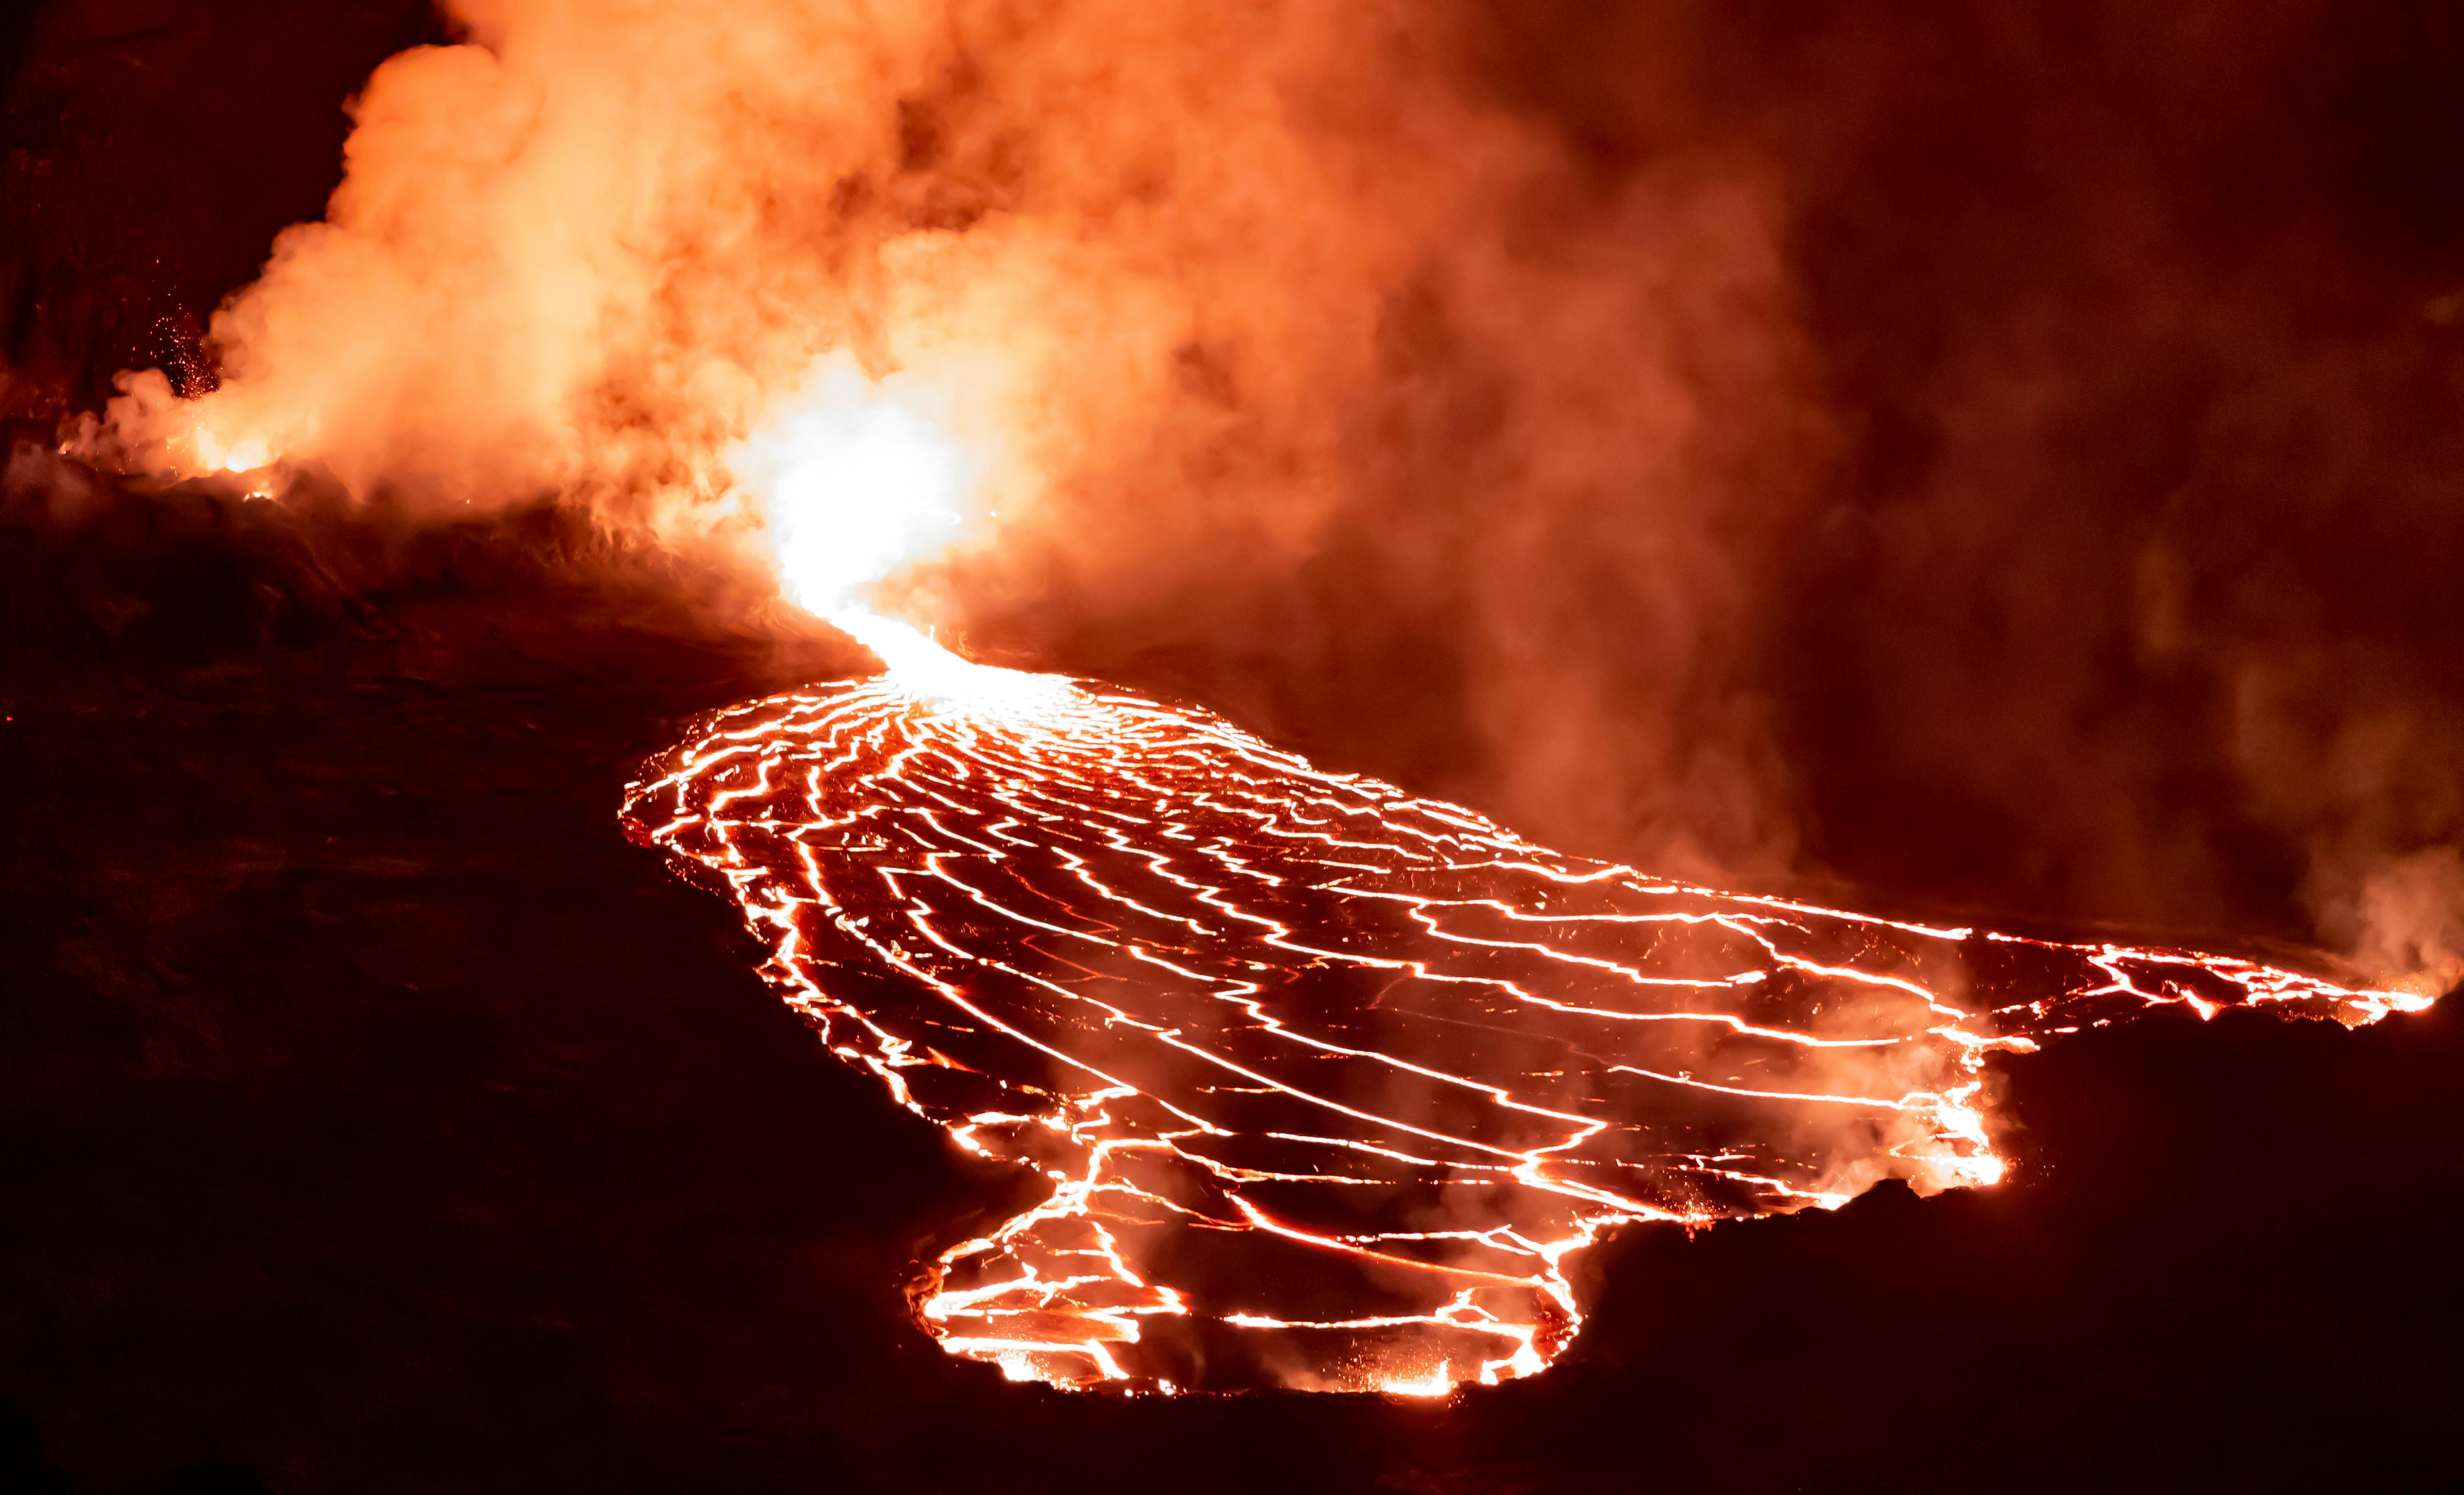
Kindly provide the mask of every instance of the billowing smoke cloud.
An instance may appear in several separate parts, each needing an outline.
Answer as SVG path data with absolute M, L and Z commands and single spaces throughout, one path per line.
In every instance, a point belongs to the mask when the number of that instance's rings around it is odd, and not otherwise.
M 1213 6 L 1176 0 L 762 0 L 719 10 L 649 0 L 455 0 L 468 43 L 398 55 L 368 81 L 327 221 L 297 228 L 212 324 L 223 385 L 193 403 L 143 375 L 115 407 L 112 440 L 150 466 L 319 461 L 356 488 L 448 506 L 557 492 L 677 544 L 764 545 L 742 458 L 783 415 L 857 377 L 957 430 L 973 454 L 973 499 L 949 546 L 894 581 L 898 602 L 980 648 L 1188 691 L 1331 758 L 1470 802 L 1538 838 L 1684 874 L 1767 879 L 1824 865 L 1942 896 L 2220 927 L 2303 898 L 2321 934 L 2393 972 L 2453 960 L 2463 733 L 2420 617 L 2355 603 L 2375 582 L 2411 591 L 2453 538 L 2447 336 L 2437 274 L 2185 188 L 2276 103 L 2323 9 L 2292 4 L 2236 21 L 2193 6 L 2151 32 L 1980 4 L 1937 16 L 1938 53 L 1872 19 L 1676 5 L 1607 26 L 1537 8 Z M 2412 297 L 2397 324 L 2287 303 L 2285 288 L 2371 284 Z M 2132 68 L 2206 86 L 2193 120 Z
M 990 468 L 970 536 L 949 558 L 927 611 L 1001 621 L 1035 637 L 1127 631 L 1168 612 L 1177 636 L 1269 655 L 1306 675 L 1342 654 L 1326 637 L 1386 610 L 1472 618 L 1471 648 L 1402 670 L 1492 739 L 1445 770 L 1542 830 L 1776 868 L 1790 830 L 1754 709 L 1727 693 L 1752 621 L 1736 575 L 1740 542 L 1781 524 L 1819 443 L 1777 254 L 1778 185 L 1748 159 L 1681 158 L 1617 184 L 1586 180 L 1550 135 L 1466 86 L 1465 36 L 1413 8 L 1226 7 L 1129 3 L 843 5 L 786 0 L 750 7 L 465 0 L 470 44 L 397 55 L 368 81 L 328 220 L 286 232 L 263 276 L 215 318 L 222 387 L 187 404 L 145 378 L 114 408 L 118 434 L 142 459 L 247 468 L 276 456 L 319 459 L 358 489 L 385 484 L 457 503 L 556 489 L 673 531 L 737 518 L 724 459 L 830 356 L 939 393 Z M 1293 597 L 1295 575 L 1331 596 Z

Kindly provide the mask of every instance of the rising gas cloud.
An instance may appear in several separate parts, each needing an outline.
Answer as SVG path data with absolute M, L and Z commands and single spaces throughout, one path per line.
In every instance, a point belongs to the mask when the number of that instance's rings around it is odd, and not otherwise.
M 2107 360 L 2006 297 L 1975 327 L 1952 326 L 1916 417 L 1931 465 L 1882 507 L 1857 495 L 1899 481 L 1818 274 L 1824 172 L 1878 135 L 1875 79 L 1738 99 L 1735 23 L 1686 6 L 1600 33 L 1594 58 L 1533 51 L 1513 21 L 1452 7 L 761 0 L 726 9 L 612 0 L 453 0 L 464 42 L 399 55 L 368 79 L 327 218 L 281 236 L 262 275 L 213 318 L 220 386 L 183 402 L 160 375 L 133 375 L 95 450 L 174 471 L 319 463 L 357 491 L 455 509 L 553 493 L 674 546 L 843 556 L 848 578 L 913 560 L 891 583 L 904 610 L 1001 649 L 1203 691 L 1231 714 L 1482 807 L 1536 837 L 1690 875 L 1771 879 L 1835 855 L 1848 814 L 1823 799 L 1830 721 L 1878 721 L 1906 780 L 1947 784 L 2022 850 L 2002 884 L 2079 911 L 2213 921 L 2234 905 L 2233 821 L 2292 848 L 2320 937 L 2431 986 L 2464 975 L 2455 720 L 2435 680 L 2388 665 L 2351 630 L 2246 604 L 2263 565 L 2224 574 L 2166 526 L 2036 545 L 2013 512 L 2059 511 L 2060 421 L 2097 367 L 2165 371 L 2186 342 L 2227 358 L 2300 346 L 2253 317 L 2273 274 L 2210 291 L 2153 201 L 2165 180 L 2063 164 L 2083 225 L 2140 245 L 2142 299 L 2108 299 Z M 780 506 L 794 453 L 881 421 L 927 421 L 957 437 L 957 466 L 901 470 L 936 496 L 908 516 Z M 2385 363 L 2354 356 L 2235 397 L 2219 443 L 2366 405 Z M 2157 729 L 2083 705 L 2118 667 L 2167 685 L 2150 713 L 2192 746 L 2149 748 Z M 1771 78 L 1823 77 L 1803 50 L 1756 53 Z M 1952 310 L 1989 301 L 1965 264 L 1938 280 Z M 2190 63 L 2223 52 L 2187 20 L 2171 36 Z M 2273 21 L 2259 52 L 2299 44 L 2298 6 Z M 2211 778 L 2185 803 L 2167 752 Z M 2049 108 L 2072 142 L 2102 137 Z

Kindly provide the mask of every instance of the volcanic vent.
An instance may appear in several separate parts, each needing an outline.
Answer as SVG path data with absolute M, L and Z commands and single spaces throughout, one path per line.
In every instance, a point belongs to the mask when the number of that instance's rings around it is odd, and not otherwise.
M 632 786 L 627 829 L 734 898 L 773 953 L 765 974 L 832 1047 L 972 1152 L 1045 1175 L 1043 1198 L 928 1264 L 919 1317 L 948 1351 L 996 1361 L 1014 1378 L 1160 1390 L 1254 1385 L 1433 1393 L 1542 1371 L 1580 1328 L 1568 1259 L 1620 1223 L 1713 1221 L 1842 1202 L 1885 1176 L 1929 1191 L 1997 1180 L 2003 1171 L 1977 1103 L 1984 1057 L 2166 1006 L 2262 1005 L 2360 1024 L 2429 998 L 2348 989 L 2234 958 L 1930 927 L 1681 885 L 1533 846 L 1470 810 L 1315 767 L 1217 718 L 1084 682 L 969 664 L 893 623 L 843 617 L 891 664 L 888 673 L 744 704 L 712 718 Z

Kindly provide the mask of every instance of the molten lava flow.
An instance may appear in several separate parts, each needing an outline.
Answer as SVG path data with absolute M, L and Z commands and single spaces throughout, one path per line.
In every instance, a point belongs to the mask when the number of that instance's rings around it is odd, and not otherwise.
M 715 717 L 627 795 L 627 829 L 720 881 L 774 952 L 765 973 L 832 1047 L 974 1154 L 1037 1170 L 1050 1186 L 1033 1205 L 940 1255 L 917 1299 L 924 1326 L 951 1352 L 997 1362 L 1012 1378 L 1157 1389 L 1258 1384 L 1432 1395 L 1543 1370 L 1580 1326 L 1568 1258 L 1627 1221 L 1707 1222 L 1842 1202 L 1886 1176 L 1926 1191 L 1995 1181 L 2003 1173 L 1977 1103 L 1984 1057 L 2162 1006 L 2270 1005 L 2355 1023 L 2429 1004 L 2424 996 L 2346 990 L 2239 959 L 2113 945 L 2072 945 L 1907 923 L 1683 886 L 1536 847 L 1469 810 L 1313 767 L 1211 716 L 1084 683 L 969 664 L 896 623 L 844 615 L 890 671 L 737 707 Z

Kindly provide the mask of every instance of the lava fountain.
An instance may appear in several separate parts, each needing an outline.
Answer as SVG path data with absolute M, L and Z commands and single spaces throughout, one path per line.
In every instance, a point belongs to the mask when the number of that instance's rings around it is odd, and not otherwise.
M 1684 885 L 1538 846 L 1468 809 L 1311 764 L 1210 715 L 1080 680 L 976 665 L 844 598 L 955 521 L 959 483 L 928 421 L 840 414 L 804 432 L 813 469 L 773 489 L 804 508 L 777 528 L 790 589 L 872 648 L 888 670 L 722 711 L 644 772 L 624 802 L 627 831 L 737 904 L 771 953 L 763 974 L 830 1046 L 966 1150 L 1038 1176 L 1032 1202 L 925 1265 L 917 1316 L 948 1352 L 996 1362 L 1013 1378 L 1152 1390 L 1256 1385 L 1436 1394 L 1544 1370 L 1581 1326 L 1571 1259 L 1634 1221 L 1700 1225 L 1841 1202 L 1888 1176 L 1925 1192 L 1995 1182 L 2004 1173 L 1980 1102 L 1986 1059 L 2163 1007 L 2260 1006 L 2356 1024 L 2430 1004 L 2425 994 L 2355 990 L 2233 957 L 1936 927 Z M 852 548 L 799 549 L 821 508 L 872 503 Z

